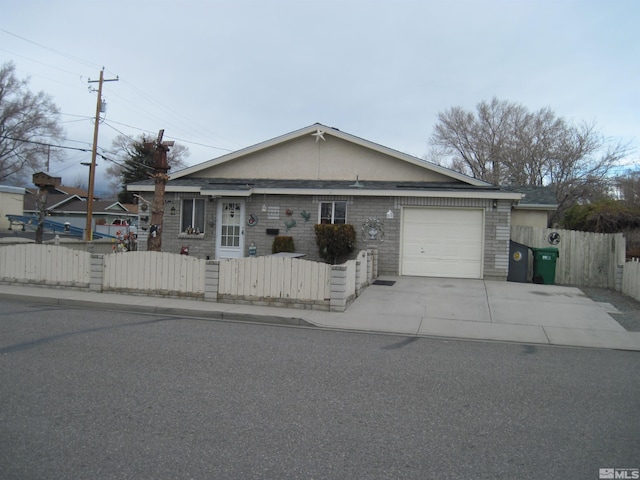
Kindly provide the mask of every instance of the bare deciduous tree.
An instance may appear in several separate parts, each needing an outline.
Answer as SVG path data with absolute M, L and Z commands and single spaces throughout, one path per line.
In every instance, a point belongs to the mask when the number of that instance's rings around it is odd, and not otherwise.
M 554 188 L 559 206 L 556 216 L 561 215 L 566 207 L 576 202 L 593 200 L 606 195 L 610 186 L 610 174 L 619 161 L 631 152 L 629 145 L 607 139 L 598 132 L 594 125 L 584 124 L 575 125 L 556 115 L 548 106 L 532 113 L 522 105 L 494 98 L 489 102 L 483 101 L 478 104 L 476 113 L 466 111 L 460 107 L 454 107 L 437 115 L 438 120 L 430 141 L 433 148 L 429 156 L 441 164 L 496 185 L 507 184 L 525 186 L 536 186 L 549 185 Z
M 16 77 L 14 63 L 5 63 L 0 68 L 0 181 L 16 185 L 30 183 L 32 174 L 42 169 L 48 157 L 59 157 L 62 152 L 45 145 L 62 141 L 65 134 L 58 121 L 59 111 L 49 96 L 43 92 L 35 94 L 28 90 L 28 79 L 21 80 Z
M 640 207 L 640 171 L 636 170 L 630 170 L 616 177 L 616 186 L 619 200 L 626 205 L 632 207 Z

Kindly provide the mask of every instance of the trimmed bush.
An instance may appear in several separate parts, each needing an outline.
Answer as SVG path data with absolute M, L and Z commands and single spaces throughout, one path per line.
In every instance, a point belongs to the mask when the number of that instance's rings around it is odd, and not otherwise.
M 599 233 L 616 233 L 624 230 L 640 228 L 640 209 L 627 206 L 624 203 L 610 199 L 604 199 L 593 203 L 584 205 L 575 204 L 566 211 L 564 219 L 564 227 L 571 230 L 576 230 Z
M 316 241 L 319 248 L 320 257 L 328 263 L 337 264 L 345 260 L 354 248 L 356 240 L 356 233 L 354 227 L 348 224 L 315 224 Z
M 272 246 L 272 252 L 273 254 L 281 252 L 294 252 L 295 250 L 294 242 L 293 237 L 289 236 L 275 236 Z

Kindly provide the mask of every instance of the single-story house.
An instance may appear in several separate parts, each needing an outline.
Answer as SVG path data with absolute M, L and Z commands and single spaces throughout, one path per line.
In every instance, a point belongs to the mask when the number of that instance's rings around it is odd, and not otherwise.
M 517 225 L 528 226 L 538 228 L 547 228 L 552 214 L 557 210 L 558 206 L 555 192 L 553 188 L 549 186 L 502 186 L 504 190 L 521 193 L 524 197 L 516 204 L 514 204 L 511 215 L 511 225 Z
M 523 198 L 522 193 L 501 188 L 443 167 L 321 124 L 316 124 L 170 174 L 165 193 L 162 238 L 162 250 L 177 253 L 187 246 L 191 255 L 215 259 L 248 256 L 250 247 L 260 255 L 270 255 L 275 234 L 293 236 L 296 251 L 310 260 L 320 260 L 314 230 L 316 223 L 350 223 L 357 232 L 356 252 L 374 245 L 378 251 L 378 272 L 383 275 L 402 275 L 506 280 L 508 272 L 509 241 L 512 210 Z M 127 185 L 128 190 L 139 193 L 145 205 L 149 206 L 155 192 L 152 180 Z
M 49 194 L 46 201 L 47 217 L 51 220 L 62 223 L 68 222 L 73 227 L 86 228 L 87 208 L 88 202 L 76 194 Z M 132 223 L 138 223 L 137 205 L 126 205 L 114 200 L 94 200 L 92 214 L 93 225 L 109 225 L 119 221 L 126 221 Z M 37 194 L 24 196 L 24 215 L 38 215 Z
M 10 222 L 6 215 L 22 215 L 25 192 L 25 188 L 4 185 L 0 185 L 0 230 L 7 230 L 10 226 Z

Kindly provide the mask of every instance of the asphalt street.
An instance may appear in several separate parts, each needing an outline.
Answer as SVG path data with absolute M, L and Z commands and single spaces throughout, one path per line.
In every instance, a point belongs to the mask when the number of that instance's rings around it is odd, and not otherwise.
M 25 302 L 0 301 L 0 479 L 98 478 L 103 479 L 400 479 L 404 478 L 517 479 L 598 478 L 599 468 L 640 468 L 640 354 L 636 352 L 449 340 L 216 321 L 183 317 L 90 310 Z

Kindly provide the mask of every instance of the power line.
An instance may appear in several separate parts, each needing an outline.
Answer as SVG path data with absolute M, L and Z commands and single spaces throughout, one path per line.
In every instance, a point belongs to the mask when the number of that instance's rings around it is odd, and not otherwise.
M 108 126 L 117 132 L 133 140 L 133 137 L 122 132 L 111 125 L 109 123 L 120 125 L 135 129 L 141 131 L 145 133 L 155 133 L 148 130 L 133 126 L 123 123 L 110 120 L 109 122 L 104 122 L 105 125 Z M 179 138 L 174 136 L 169 136 L 169 138 L 182 142 L 205 147 L 219 150 L 229 152 L 233 151 L 233 150 L 215 146 L 213 145 L 204 144 L 184 139 Z
M 29 61 L 57 70 L 61 72 L 69 74 L 74 76 L 78 76 L 78 74 L 61 68 L 57 66 L 53 65 L 37 60 L 33 59 L 17 53 L 7 50 L 1 47 L 0 50 L 10 54 L 11 55 L 22 58 Z M 45 78 L 47 77 L 42 77 Z M 50 80 L 52 79 L 47 79 Z
M 157 101 L 156 99 L 127 81 L 121 82 L 130 88 L 137 96 L 163 112 L 169 113 L 171 121 L 167 122 L 167 119 L 157 115 L 152 114 L 149 110 L 136 104 L 128 98 L 122 96 L 115 92 L 110 92 L 110 96 L 112 95 L 122 100 L 128 108 L 135 107 L 143 114 L 154 118 L 162 123 L 177 123 L 184 128 L 177 128 L 181 130 L 185 129 L 190 132 L 196 131 L 205 136 L 213 135 L 229 142 L 229 140 L 195 122 L 186 116 L 175 110 Z M 95 63 L 60 51 L 9 31 L 0 27 L 0 31 L 41 48 L 81 64 L 96 67 Z M 181 142 L 193 145 L 228 152 L 234 151 L 232 149 L 224 148 L 209 144 L 176 137 L 171 137 Z M 9 53 L 33 62 L 38 63 L 82 79 L 82 76 L 72 72 L 47 63 L 36 60 L 11 52 L 4 49 L 0 49 Z M 111 121 L 111 123 L 122 125 L 131 128 L 147 133 L 154 133 L 148 130 L 122 123 Z M 130 138 L 132 136 L 126 135 L 115 128 L 110 124 L 109 127 Z M 58 81 L 46 78 L 47 80 L 59 83 L 64 83 Z M 93 117 L 77 116 L 80 118 L 85 118 L 89 119 Z M 72 123 L 72 121 L 67 121 L 66 123 Z
M 66 58 L 77 62 L 86 66 L 89 66 L 93 68 L 101 68 L 100 66 L 92 62 L 70 55 L 63 53 L 52 48 L 21 36 L 0 27 L 0 31 L 24 41 L 32 44 L 44 49 L 62 56 Z
M 91 153 L 93 149 L 89 148 L 69 147 L 70 146 L 59 145 L 43 142 L 33 140 L 29 140 L 19 139 L 7 136 L 0 136 L 0 139 L 5 139 L 19 142 L 28 143 L 55 148 Z M 118 165 L 123 166 L 118 162 L 112 159 L 107 157 L 104 154 L 98 153 L 96 154 L 106 161 L 109 161 Z M 84 141 L 79 143 L 85 143 Z
M 90 153 L 91 149 L 86 149 L 75 147 L 70 147 L 61 145 L 57 145 L 49 143 L 32 140 L 27 140 L 6 136 L 1 136 L 0 138 L 3 139 L 15 141 L 20 142 L 34 144 L 56 148 L 81 151 Z
M 201 124 L 194 122 L 189 118 L 177 111 L 159 102 L 154 98 L 148 95 L 147 93 L 125 80 L 123 84 L 129 87 L 141 97 L 160 108 L 171 114 L 171 120 L 182 119 L 181 123 L 190 131 L 199 130 L 201 134 L 208 135 L 212 135 L 218 137 L 223 140 L 232 143 L 227 139 L 216 133 L 208 129 L 202 128 Z

